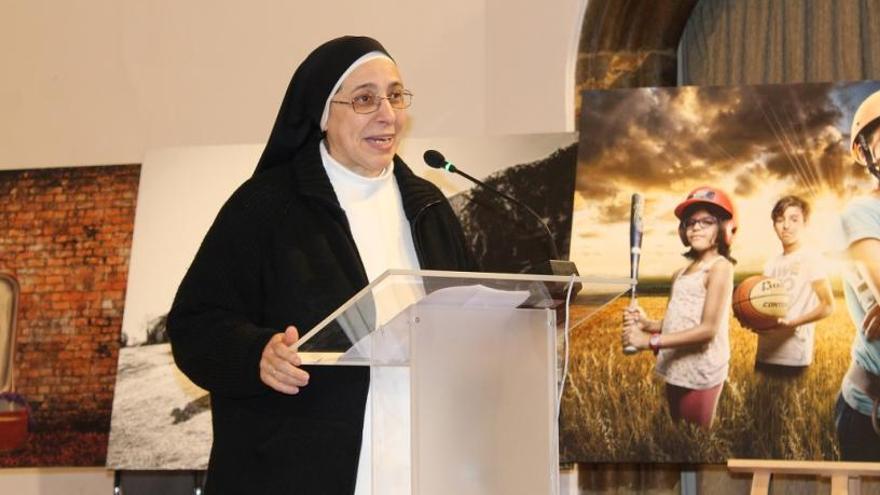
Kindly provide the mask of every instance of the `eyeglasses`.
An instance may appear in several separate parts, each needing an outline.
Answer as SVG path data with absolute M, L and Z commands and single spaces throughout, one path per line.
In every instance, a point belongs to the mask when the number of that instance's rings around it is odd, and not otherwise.
M 686 229 L 693 229 L 697 225 L 699 225 L 701 229 L 711 227 L 718 224 L 718 219 L 712 216 L 704 216 L 699 218 L 691 218 L 687 220 L 683 223 Z
M 386 96 L 381 96 L 371 93 L 364 93 L 353 96 L 350 101 L 338 100 L 331 100 L 331 103 L 346 104 L 350 104 L 355 112 L 361 114 L 368 114 L 378 111 L 382 101 L 387 99 L 392 108 L 399 109 L 403 109 L 407 108 L 411 105 L 413 94 L 407 90 L 397 90 Z

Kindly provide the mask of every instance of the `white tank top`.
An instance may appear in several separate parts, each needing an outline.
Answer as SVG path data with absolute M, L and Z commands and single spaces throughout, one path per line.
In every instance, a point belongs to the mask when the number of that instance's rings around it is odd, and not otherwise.
M 718 330 L 713 338 L 707 343 L 671 349 L 661 349 L 658 356 L 655 372 L 670 384 L 682 387 L 699 390 L 711 388 L 724 382 L 728 373 L 730 353 L 729 342 L 729 311 L 731 294 L 727 294 L 722 306 L 723 312 Z M 719 256 L 708 262 L 700 262 L 697 270 L 689 274 L 685 274 L 683 269 L 674 281 L 666 313 L 663 319 L 661 334 L 671 334 L 694 328 L 700 323 L 707 292 L 705 282 L 708 271 L 715 262 L 723 258 Z

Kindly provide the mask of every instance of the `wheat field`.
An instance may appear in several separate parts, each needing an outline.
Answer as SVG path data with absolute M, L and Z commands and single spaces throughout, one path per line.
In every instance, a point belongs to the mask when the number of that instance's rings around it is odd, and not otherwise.
M 730 326 L 731 361 L 728 379 L 723 388 L 713 426 L 708 430 L 670 421 L 662 381 L 653 375 L 654 356 L 649 351 L 626 357 L 622 352 L 620 339 L 622 311 L 629 300 L 620 299 L 604 308 L 589 320 L 571 331 L 569 380 L 564 393 L 560 428 L 562 461 L 567 462 L 631 462 L 722 463 L 731 458 L 839 460 L 839 452 L 834 429 L 833 412 L 842 377 L 847 369 L 854 330 L 842 297 L 836 297 L 835 312 L 817 323 L 814 362 L 805 373 L 795 378 L 768 378 L 753 371 L 758 337 L 731 317 Z M 668 299 L 664 296 L 645 296 L 638 300 L 652 319 L 661 318 Z

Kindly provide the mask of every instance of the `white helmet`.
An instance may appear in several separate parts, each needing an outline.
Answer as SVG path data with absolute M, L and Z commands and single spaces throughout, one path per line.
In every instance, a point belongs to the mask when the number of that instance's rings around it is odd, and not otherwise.
M 850 139 L 850 150 L 853 157 L 857 162 L 863 165 L 867 165 L 863 154 L 859 152 L 856 141 L 860 133 L 869 125 L 880 119 L 880 91 L 877 91 L 866 98 L 857 109 L 854 115 L 851 128 Z

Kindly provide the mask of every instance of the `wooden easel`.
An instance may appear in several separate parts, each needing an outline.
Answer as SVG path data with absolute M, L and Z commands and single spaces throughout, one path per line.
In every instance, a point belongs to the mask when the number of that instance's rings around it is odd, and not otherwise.
M 860 491 L 860 476 L 875 476 L 880 475 L 880 463 L 862 462 L 791 461 L 774 460 L 730 459 L 727 464 L 729 470 L 733 472 L 753 472 L 751 495 L 768 495 L 771 474 L 783 474 L 812 475 L 831 478 L 831 495 L 858 495 Z

